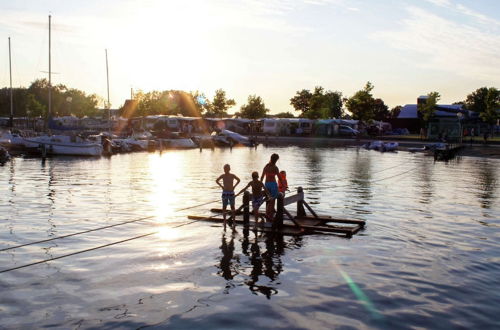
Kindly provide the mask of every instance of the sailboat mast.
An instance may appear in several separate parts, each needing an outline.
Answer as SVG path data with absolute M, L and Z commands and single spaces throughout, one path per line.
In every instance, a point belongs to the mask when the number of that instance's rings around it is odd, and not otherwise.
M 107 84 L 107 105 L 109 109 L 110 107 L 110 102 L 109 85 L 109 75 L 108 64 L 108 60 L 107 49 L 105 49 L 106 61 L 106 66 Z
M 107 84 L 107 103 L 108 117 L 109 129 L 111 132 L 111 122 L 110 107 L 110 103 L 109 84 L 109 75 L 108 64 L 108 60 L 107 49 L 105 49 L 106 66 Z
M 12 80 L 12 76 L 11 57 L 11 44 L 10 37 L 8 38 L 9 54 L 9 62 L 10 82 L 10 112 L 9 125 L 12 129 L 13 125 L 13 99 Z
M 48 94 L 48 114 L 49 118 L 51 116 L 52 96 L 51 74 L 51 15 L 49 15 L 49 58 L 48 56 L 49 62 L 49 70 L 48 75 L 49 79 Z

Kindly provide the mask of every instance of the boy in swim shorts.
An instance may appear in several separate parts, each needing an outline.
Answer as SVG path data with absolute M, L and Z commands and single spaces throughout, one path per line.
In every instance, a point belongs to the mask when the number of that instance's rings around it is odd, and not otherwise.
M 235 175 L 230 172 L 230 164 L 225 164 L 223 168 L 225 173 L 221 175 L 216 179 L 216 183 L 223 189 L 222 196 L 224 231 L 226 228 L 226 209 L 228 204 L 230 204 L 233 223 L 233 231 L 235 228 L 235 199 L 234 188 L 240 183 L 240 179 Z M 236 184 L 233 183 L 236 179 Z M 222 179 L 222 185 L 220 182 Z
M 255 224 L 259 223 L 258 222 L 259 212 L 259 208 L 266 200 L 271 198 L 270 194 L 265 186 L 259 179 L 259 173 L 255 171 L 252 174 L 252 180 L 237 194 L 239 195 L 250 187 L 252 188 L 252 206 L 255 219 Z

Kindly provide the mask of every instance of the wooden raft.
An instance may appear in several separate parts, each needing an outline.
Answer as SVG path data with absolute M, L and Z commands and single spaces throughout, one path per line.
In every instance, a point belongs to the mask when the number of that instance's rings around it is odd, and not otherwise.
M 243 196 L 243 204 L 236 211 L 236 219 L 234 220 L 236 224 L 241 224 L 246 227 L 253 226 L 257 231 L 266 232 L 277 232 L 286 235 L 297 235 L 321 233 L 330 233 L 344 236 L 350 238 L 365 226 L 365 220 L 360 220 L 336 218 L 328 216 L 319 216 L 309 205 L 304 199 L 304 193 L 302 187 L 298 187 L 297 194 L 291 196 L 285 197 L 280 193 L 278 194 L 277 201 L 276 213 L 272 222 L 268 223 L 256 223 L 249 219 L 254 217 L 250 210 L 250 193 L 246 190 Z M 188 216 L 189 219 L 194 220 L 214 222 L 218 223 L 223 222 L 223 218 L 216 216 L 223 211 L 217 208 L 209 210 L 217 215 L 213 216 Z M 284 207 L 292 204 L 296 204 L 296 216 L 293 215 Z M 228 220 L 230 216 L 230 211 L 226 211 Z M 259 217 L 263 217 L 265 213 L 259 213 Z M 306 209 L 310 212 L 307 216 Z M 229 219 L 227 223 L 232 223 Z

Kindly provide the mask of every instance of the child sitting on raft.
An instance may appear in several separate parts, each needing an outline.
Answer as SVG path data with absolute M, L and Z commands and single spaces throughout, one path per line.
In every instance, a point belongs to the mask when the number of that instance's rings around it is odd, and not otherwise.
M 223 168 L 225 173 L 221 175 L 216 179 L 216 183 L 223 189 L 222 195 L 223 215 L 224 231 L 226 228 L 226 209 L 228 204 L 230 204 L 231 210 L 232 225 L 233 231 L 235 228 L 235 197 L 234 190 L 236 186 L 240 183 L 240 179 L 235 175 L 230 172 L 230 164 L 225 164 Z M 224 184 L 220 184 L 220 180 L 222 180 Z M 236 184 L 233 183 L 236 179 Z
M 271 198 L 270 194 L 265 186 L 259 179 L 259 173 L 255 171 L 252 174 L 252 179 L 238 194 L 238 195 L 245 191 L 250 187 L 252 188 L 252 204 L 253 212 L 255 219 L 255 224 L 259 223 L 258 222 L 259 214 L 259 208 L 266 200 Z

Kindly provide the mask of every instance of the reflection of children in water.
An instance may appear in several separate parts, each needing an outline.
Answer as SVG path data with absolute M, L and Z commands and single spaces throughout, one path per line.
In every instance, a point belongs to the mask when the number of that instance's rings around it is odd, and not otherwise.
M 227 281 L 224 293 L 229 293 L 229 290 L 238 284 L 233 283 L 241 276 L 244 283 L 255 294 L 261 293 L 269 299 L 278 292 L 276 283 L 280 274 L 283 270 L 283 266 L 281 258 L 284 254 L 287 247 L 301 247 L 301 237 L 293 238 L 286 243 L 282 234 L 266 234 L 259 236 L 255 233 L 253 238 L 249 238 L 250 232 L 248 228 L 244 228 L 241 240 L 241 256 L 235 250 L 234 238 L 238 235 L 234 232 L 228 241 L 226 234 L 223 234 L 221 248 L 222 255 L 218 268 L 221 270 L 217 273 Z M 246 273 L 249 268 L 251 273 Z M 265 275 L 266 279 L 261 276 Z

